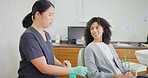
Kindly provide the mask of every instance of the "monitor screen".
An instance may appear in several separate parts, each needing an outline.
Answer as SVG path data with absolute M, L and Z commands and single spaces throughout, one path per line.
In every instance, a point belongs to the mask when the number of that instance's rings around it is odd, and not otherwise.
M 87 27 L 81 26 L 68 26 L 68 40 L 71 41 L 76 41 L 77 39 L 81 39 L 81 38 L 84 34 L 85 28 Z

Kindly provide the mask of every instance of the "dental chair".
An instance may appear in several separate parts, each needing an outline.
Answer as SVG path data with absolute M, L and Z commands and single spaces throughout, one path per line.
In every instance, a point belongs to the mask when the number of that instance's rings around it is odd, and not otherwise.
M 139 76 L 139 78 L 141 77 L 142 78 L 148 78 L 148 49 L 144 50 L 139 50 L 135 51 L 135 54 L 137 58 L 140 63 L 146 66 L 147 71 L 147 75 L 143 75 Z M 137 77 L 137 78 L 138 78 L 138 77 Z
M 140 63 L 146 66 L 147 66 L 148 69 L 148 54 L 148 49 L 145 50 L 137 50 L 135 53 L 136 56 Z M 148 71 L 147 69 L 147 74 L 148 72 Z
M 84 56 L 85 48 L 81 48 L 79 51 L 78 58 L 78 66 L 85 66 L 84 60 Z M 87 78 L 87 76 L 80 76 L 80 78 Z
M 82 48 L 79 50 L 78 57 L 78 66 L 85 66 L 84 60 L 84 56 L 85 48 Z M 85 47 L 85 43 L 86 45 L 85 41 L 84 36 L 82 36 L 81 39 L 84 47 Z M 80 78 L 89 78 L 86 76 L 80 76 Z

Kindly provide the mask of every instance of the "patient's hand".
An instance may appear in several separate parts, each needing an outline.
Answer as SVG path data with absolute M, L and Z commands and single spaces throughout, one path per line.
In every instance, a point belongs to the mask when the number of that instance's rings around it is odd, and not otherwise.
M 126 72 L 125 75 L 129 77 L 127 78 L 133 78 L 133 76 L 131 72 Z
M 113 78 L 132 78 L 134 76 L 131 77 L 130 75 L 129 77 L 130 73 L 126 73 L 125 75 L 123 74 L 118 74 L 113 76 Z
M 113 78 L 124 78 L 124 74 L 116 74 L 118 75 L 113 75 Z

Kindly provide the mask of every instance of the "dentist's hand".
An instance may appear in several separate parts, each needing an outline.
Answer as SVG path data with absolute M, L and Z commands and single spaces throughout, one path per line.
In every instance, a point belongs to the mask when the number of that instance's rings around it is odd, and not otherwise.
M 87 67 L 80 66 L 74 67 L 69 67 L 71 66 L 68 67 L 72 74 L 80 75 L 81 76 L 85 76 L 87 73 Z

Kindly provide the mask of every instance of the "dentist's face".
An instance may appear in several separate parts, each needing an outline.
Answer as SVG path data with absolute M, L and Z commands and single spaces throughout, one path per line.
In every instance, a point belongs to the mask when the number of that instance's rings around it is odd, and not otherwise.
M 49 27 L 49 25 L 50 27 L 53 21 L 54 14 L 55 8 L 51 6 L 51 7 L 46 10 L 46 11 L 41 14 L 40 13 L 39 21 L 41 25 L 45 28 Z
M 103 28 L 100 24 L 99 26 L 97 22 L 95 22 L 91 25 L 90 29 L 91 35 L 92 35 L 94 39 L 100 39 L 101 38 L 102 40 L 102 35 L 104 31 L 103 32 Z

